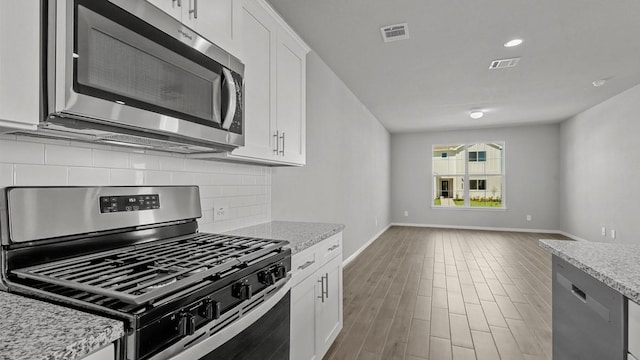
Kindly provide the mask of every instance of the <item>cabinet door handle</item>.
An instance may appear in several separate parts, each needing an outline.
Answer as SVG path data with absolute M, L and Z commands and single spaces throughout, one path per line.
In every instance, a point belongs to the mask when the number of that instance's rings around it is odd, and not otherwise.
M 328 272 L 327 274 L 326 272 L 324 277 L 326 281 L 326 289 L 324 293 L 325 298 L 327 298 L 329 297 L 329 293 L 328 289 L 329 287 L 329 283 Z
M 313 264 L 315 263 L 315 259 L 314 261 L 308 261 L 298 267 L 299 270 L 303 270 L 307 268 Z
M 189 14 L 193 14 L 193 18 L 196 19 L 198 18 L 198 9 L 197 0 L 193 0 L 193 8 L 191 9 L 189 9 Z
M 324 276 L 317 280 L 321 287 L 320 296 L 318 296 L 319 300 L 320 298 L 323 304 L 325 300 L 324 294 L 325 296 L 324 285 Z
M 332 246 L 333 247 L 328 248 L 329 253 L 330 252 L 340 247 L 339 243 Z
M 282 134 L 280 137 L 280 138 L 282 141 L 282 150 L 280 150 L 280 154 L 284 156 L 285 148 L 285 134 L 283 131 Z
M 172 0 L 172 6 L 175 7 L 177 2 L 177 7 L 181 7 L 182 5 L 182 0 Z
M 274 138 L 274 150 L 273 150 L 275 155 L 278 155 L 279 151 L 279 132 L 280 131 L 276 130 L 273 136 Z

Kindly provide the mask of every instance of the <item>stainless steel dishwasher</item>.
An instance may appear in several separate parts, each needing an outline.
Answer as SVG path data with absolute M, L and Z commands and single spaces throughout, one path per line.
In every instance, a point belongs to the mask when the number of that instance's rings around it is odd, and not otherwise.
M 626 303 L 622 294 L 558 257 L 553 255 L 553 312 L 553 360 L 606 360 L 626 359 Z

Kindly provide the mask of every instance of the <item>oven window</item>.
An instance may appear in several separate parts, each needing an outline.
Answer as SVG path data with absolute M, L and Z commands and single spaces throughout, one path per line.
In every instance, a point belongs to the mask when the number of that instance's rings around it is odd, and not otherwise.
M 210 353 L 201 358 L 201 360 L 218 360 L 222 359 L 231 360 L 288 360 L 290 344 L 289 340 L 290 334 L 290 292 L 288 292 L 272 309 L 246 329 Z
M 219 127 L 221 120 L 221 96 L 222 66 L 172 37 L 137 19 L 126 19 L 130 15 L 116 7 L 110 8 L 102 2 L 85 2 L 87 6 L 78 5 L 76 14 L 74 74 L 74 88 L 76 92 L 196 122 L 209 126 Z

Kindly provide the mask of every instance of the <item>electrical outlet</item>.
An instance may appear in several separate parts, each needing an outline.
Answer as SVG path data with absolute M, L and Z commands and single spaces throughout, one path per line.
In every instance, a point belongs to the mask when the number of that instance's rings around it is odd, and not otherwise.
M 606 227 L 603 226 L 601 229 L 601 236 L 606 236 Z
M 528 214 L 527 216 L 526 214 L 526 219 L 527 221 L 531 221 L 532 220 L 532 216 Z
M 225 220 L 229 218 L 229 209 L 228 205 L 219 205 L 214 207 L 214 221 Z
M 409 216 L 409 213 L 406 209 L 404 212 L 404 216 L 406 217 Z
M 612 239 L 615 239 L 616 237 L 616 231 L 615 229 L 611 229 L 610 234 Z

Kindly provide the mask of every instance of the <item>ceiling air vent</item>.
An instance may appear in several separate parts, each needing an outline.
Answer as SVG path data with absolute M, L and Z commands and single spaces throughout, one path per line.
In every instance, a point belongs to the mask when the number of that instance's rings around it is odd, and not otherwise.
M 410 38 L 409 37 L 408 23 L 401 23 L 403 24 L 398 24 L 385 26 L 381 28 L 381 30 L 384 42 L 388 42 L 402 40 Z
M 488 69 L 500 69 L 505 68 L 514 67 L 519 63 L 520 59 L 521 58 L 511 58 L 509 59 L 505 59 L 493 60 L 490 65 Z

